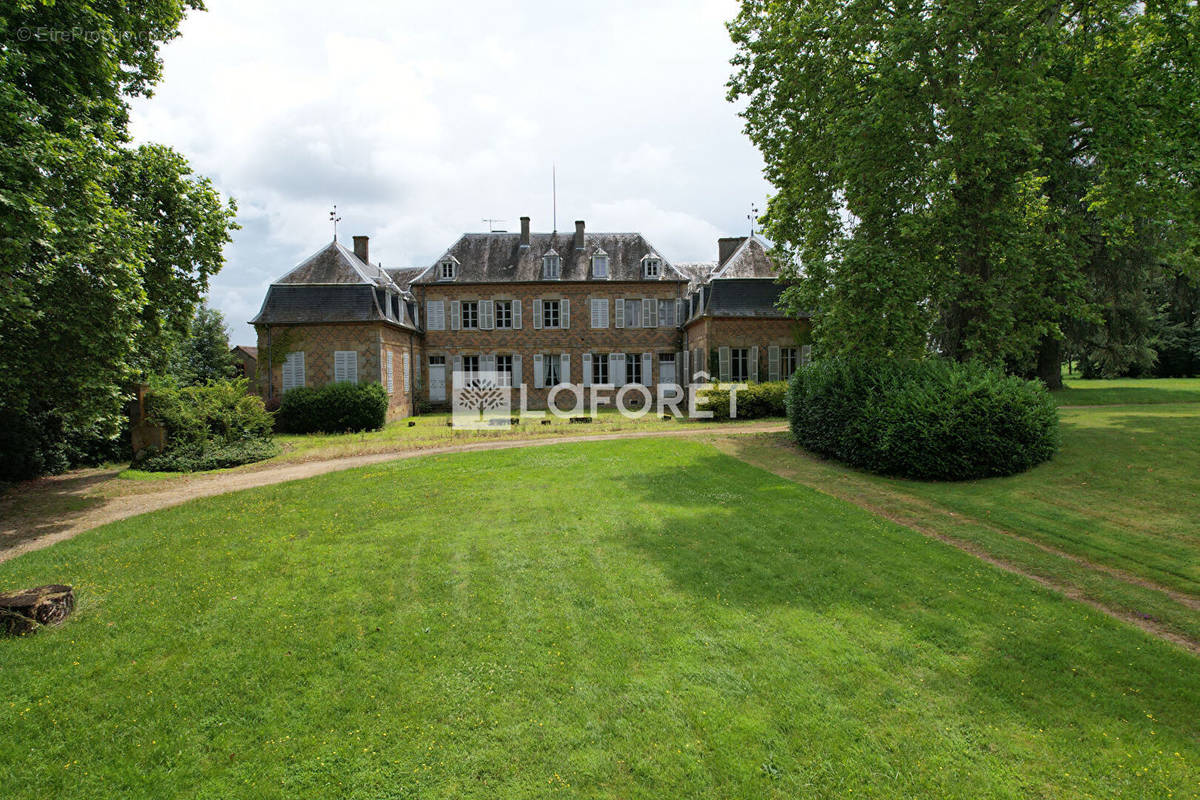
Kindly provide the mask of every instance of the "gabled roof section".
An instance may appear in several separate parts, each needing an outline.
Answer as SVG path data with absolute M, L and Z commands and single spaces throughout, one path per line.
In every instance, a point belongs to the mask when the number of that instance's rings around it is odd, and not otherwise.
M 779 273 L 774 263 L 768 254 L 764 242 L 756 236 L 750 236 L 744 240 L 730 256 L 720 264 L 719 268 L 711 275 L 711 279 L 726 278 L 777 278 Z
M 684 281 L 688 279 L 638 233 L 587 233 L 584 238 L 584 248 L 576 250 L 574 244 L 574 234 L 537 233 L 530 236 L 530 247 L 521 247 L 519 233 L 466 233 L 415 280 L 413 284 L 436 284 L 440 282 L 436 265 L 453 257 L 459 264 L 455 283 L 492 283 L 542 281 L 542 260 L 545 255 L 558 254 L 561 260 L 561 277 L 552 282 L 601 280 L 608 281 Z M 591 277 L 591 257 L 601 250 L 609 257 L 609 277 L 597 279 Z M 648 255 L 660 259 L 663 265 L 661 278 L 645 279 L 642 270 L 642 259 Z
M 380 288 L 366 284 L 275 284 L 269 288 L 259 313 L 250 323 L 275 325 L 319 323 L 368 322 L 386 322 L 401 327 L 415 330 L 403 303 L 399 303 L 399 317 L 395 315 L 396 308 L 385 310 L 385 305 L 398 295 L 390 295 Z
M 413 280 L 425 271 L 426 267 L 407 267 L 403 268 L 385 268 L 386 273 L 402 292 L 407 292 Z
M 689 290 L 694 291 L 696 287 L 708 281 L 719 266 L 714 262 L 677 262 L 675 266 L 677 270 L 686 276 L 689 282 Z
M 732 317 L 787 318 L 791 316 L 778 309 L 777 304 L 785 286 L 772 278 L 713 278 L 704 289 L 704 306 L 693 316 Z
M 335 240 L 311 255 L 275 282 L 280 285 L 301 284 L 375 284 L 381 273 L 379 269 L 366 264 L 351 251 Z

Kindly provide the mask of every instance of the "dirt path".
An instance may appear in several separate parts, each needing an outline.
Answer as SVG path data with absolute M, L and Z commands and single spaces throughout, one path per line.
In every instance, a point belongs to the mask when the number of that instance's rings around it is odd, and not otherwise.
M 306 478 L 322 474 L 389 461 L 443 454 L 546 446 L 568 443 L 624 439 L 723 436 L 779 432 L 787 429 L 780 423 L 750 423 L 719 431 L 705 428 L 657 432 L 627 432 L 607 434 L 563 436 L 536 439 L 491 441 L 416 450 L 401 450 L 272 466 L 253 471 L 197 476 L 182 484 L 172 483 L 159 490 L 108 498 L 86 508 L 64 509 L 51 520 L 36 520 L 27 525 L 0 524 L 0 562 L 52 545 L 104 524 L 183 503 L 193 499 Z M 89 470 L 45 481 L 42 486 L 78 482 L 79 488 L 63 492 L 80 498 L 90 485 L 115 478 L 119 470 Z

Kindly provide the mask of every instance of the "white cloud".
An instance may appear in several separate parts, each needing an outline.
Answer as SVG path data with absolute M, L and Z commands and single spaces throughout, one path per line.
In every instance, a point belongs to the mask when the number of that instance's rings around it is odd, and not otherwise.
M 226 313 L 235 341 L 250 343 L 253 333 L 244 323 L 256 312 L 267 284 L 329 239 L 328 209 L 338 203 L 342 234 L 369 233 L 373 258 L 391 266 L 428 264 L 463 231 L 486 229 L 485 217 L 501 217 L 510 230 L 528 213 L 539 231 L 551 228 L 550 164 L 557 163 L 560 229 L 583 217 L 592 230 L 640 230 L 672 261 L 714 257 L 717 236 L 741 233 L 750 203 L 762 204 L 768 189 L 761 176 L 761 159 L 743 135 L 736 109 L 723 99 L 732 49 L 723 25 L 738 10 L 734 0 L 672 0 L 652 7 L 630 0 L 576 6 L 539 0 L 511 8 L 480 0 L 454 4 L 295 1 L 284 6 L 240 0 L 209 0 L 209 11 L 188 17 L 180 37 L 164 49 L 165 79 L 153 97 L 134 104 L 134 136 L 172 145 L 239 202 L 241 229 L 227 251 L 228 265 L 212 284 L 211 301 Z

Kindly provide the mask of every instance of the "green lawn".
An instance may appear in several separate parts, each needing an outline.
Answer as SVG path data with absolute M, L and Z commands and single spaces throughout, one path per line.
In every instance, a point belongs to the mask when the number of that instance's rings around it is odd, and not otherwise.
M 697 441 L 592 443 L 414 459 L 205 500 L 118 523 L 0 565 L 2 587 L 63 580 L 77 585 L 81 606 L 66 626 L 0 644 L 0 702 L 5 713 L 0 779 L 4 797 L 648 797 L 1196 797 L 1200 779 L 1200 661 L 1182 650 L 842 501 L 752 467 Z
M 1185 403 L 1200 403 L 1200 379 L 1115 379 L 1111 380 L 1079 379 L 1065 379 L 1065 389 L 1054 393 L 1056 401 L 1061 405 L 1107 405 L 1130 404 Z

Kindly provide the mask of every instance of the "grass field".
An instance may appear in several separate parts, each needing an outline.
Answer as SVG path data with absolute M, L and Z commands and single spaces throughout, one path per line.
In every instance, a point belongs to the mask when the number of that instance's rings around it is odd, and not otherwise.
M 0 646 L 0 700 L 5 718 L 0 777 L 4 797 L 749 797 L 1195 797 L 1200 783 L 1200 661 L 1182 650 L 920 534 L 694 442 L 628 441 L 413 459 L 204 500 L 102 528 L 0 565 L 0 585 L 65 580 L 78 586 L 81 607 L 67 625 Z
M 1200 379 L 1136 379 L 1088 380 L 1067 378 L 1064 389 L 1054 394 L 1059 405 L 1104 405 L 1129 404 L 1200 403 Z

